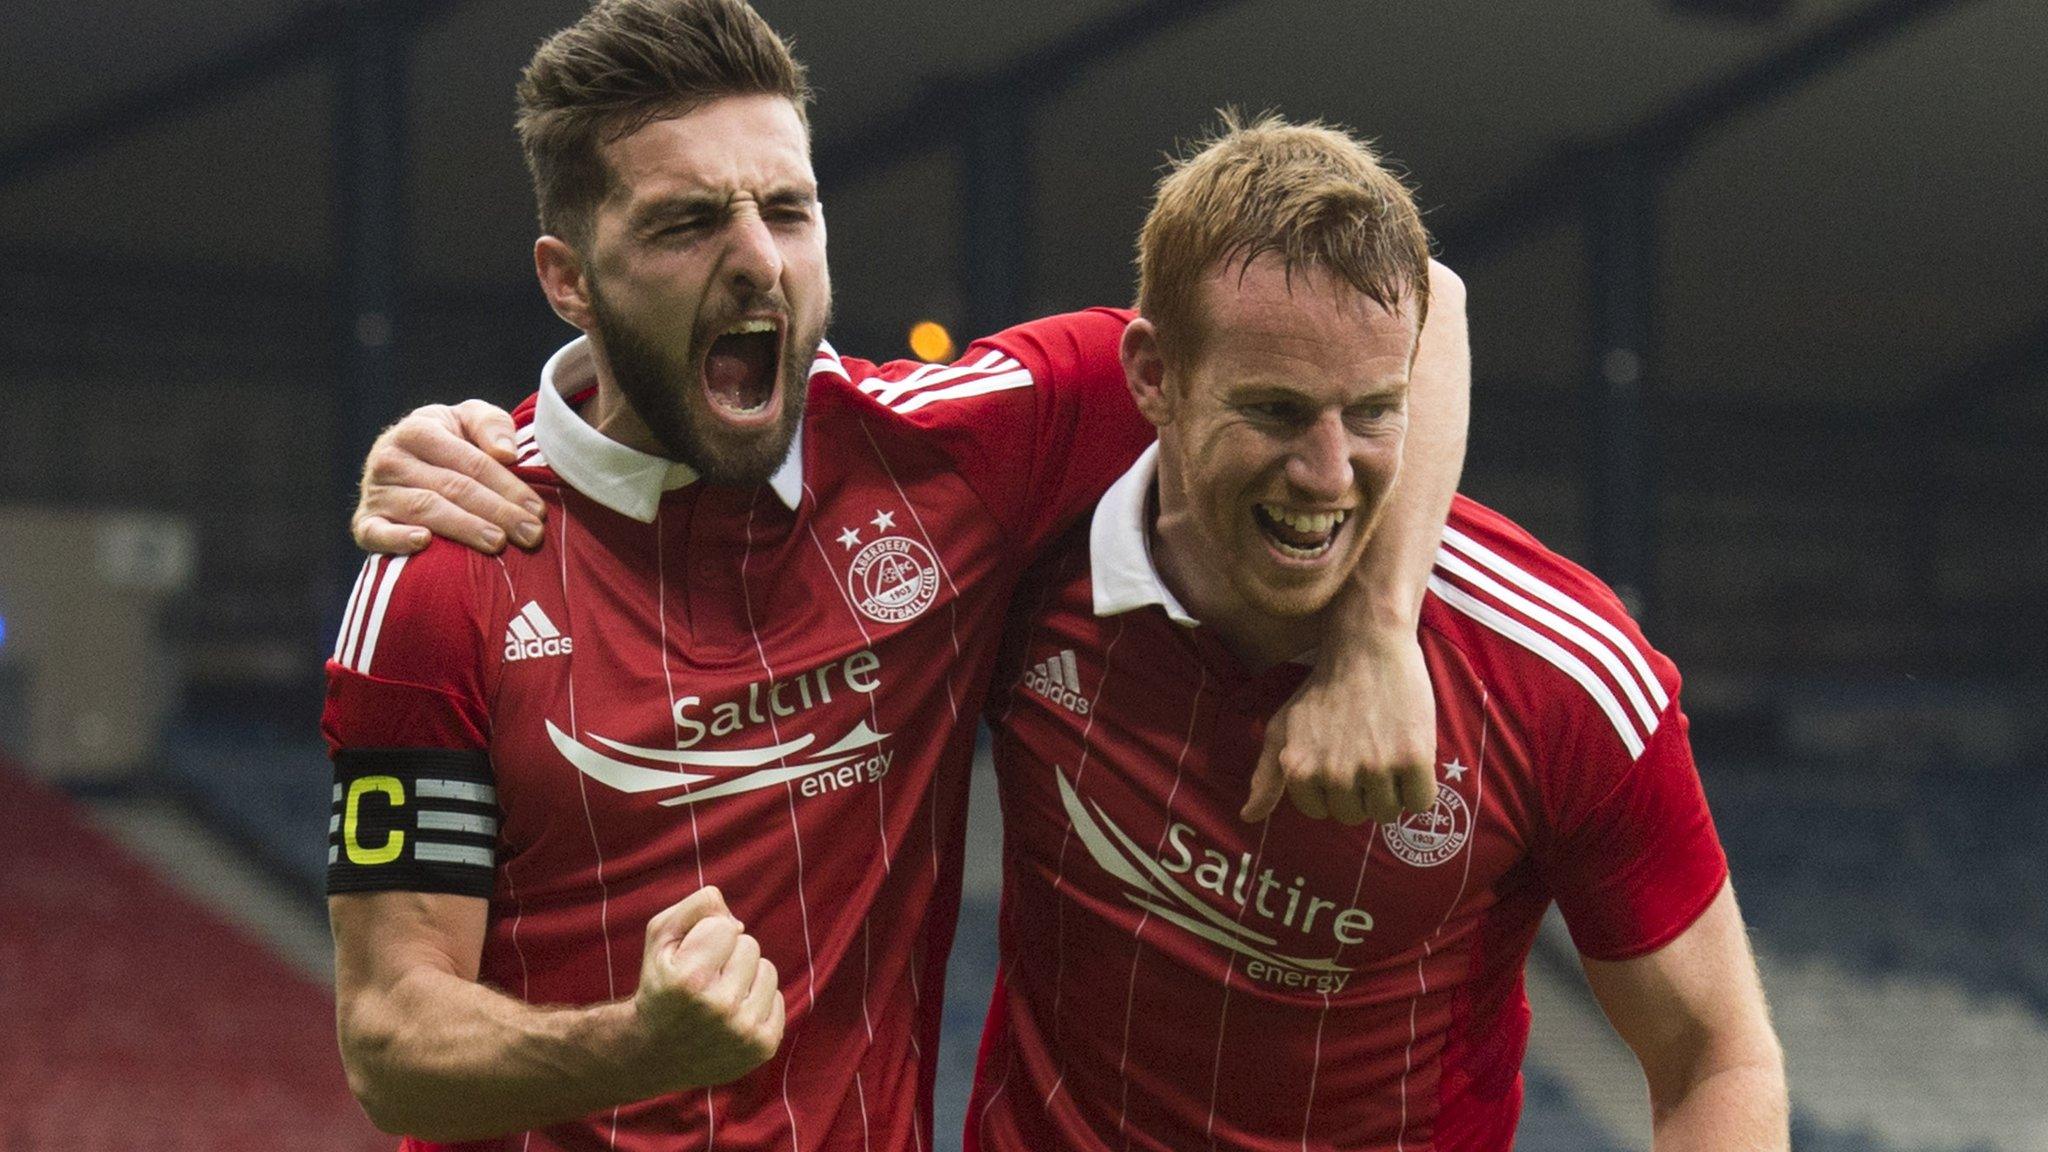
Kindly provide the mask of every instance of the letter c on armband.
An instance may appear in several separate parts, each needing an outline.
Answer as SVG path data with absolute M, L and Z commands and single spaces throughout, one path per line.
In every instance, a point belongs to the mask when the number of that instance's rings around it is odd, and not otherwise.
M 382 775 L 362 777 L 352 781 L 348 788 L 343 831 L 344 846 L 350 862 L 364 867 L 391 863 L 402 855 L 406 836 L 402 829 L 391 829 L 381 845 L 375 849 L 364 847 L 359 838 L 361 801 L 365 793 L 374 792 L 382 794 L 393 807 L 402 807 L 406 801 L 403 784 L 396 777 Z

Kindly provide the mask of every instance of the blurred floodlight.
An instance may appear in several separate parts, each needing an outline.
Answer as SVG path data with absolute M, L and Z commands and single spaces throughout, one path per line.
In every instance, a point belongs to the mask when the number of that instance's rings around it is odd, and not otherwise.
M 909 345 L 914 355 L 927 362 L 945 362 L 951 360 L 956 349 L 953 338 L 945 327 L 936 321 L 926 320 L 913 324 L 908 335 Z

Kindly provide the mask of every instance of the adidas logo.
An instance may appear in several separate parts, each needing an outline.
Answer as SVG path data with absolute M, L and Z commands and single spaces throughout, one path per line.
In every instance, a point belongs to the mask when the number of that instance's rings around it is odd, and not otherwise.
M 1023 682 L 1027 689 L 1072 712 L 1084 716 L 1090 713 L 1090 703 L 1081 693 L 1075 654 L 1071 649 L 1066 649 L 1027 670 Z
M 510 622 L 505 638 L 504 658 L 507 662 L 567 654 L 573 650 L 572 638 L 561 633 L 536 602 L 529 601 Z

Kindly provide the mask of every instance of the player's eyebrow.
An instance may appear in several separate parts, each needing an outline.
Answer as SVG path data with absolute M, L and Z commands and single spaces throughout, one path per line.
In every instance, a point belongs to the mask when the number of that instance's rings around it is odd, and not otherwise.
M 1353 403 L 1388 402 L 1398 401 L 1406 397 L 1411 391 L 1412 381 L 1408 374 L 1397 375 L 1366 382 L 1358 395 L 1352 398 Z
M 1253 378 L 1236 383 L 1223 394 L 1227 402 L 1240 405 L 1282 402 L 1300 404 L 1307 407 L 1321 407 L 1325 402 L 1311 392 L 1295 384 L 1262 378 Z M 1411 389 L 1411 381 L 1405 376 L 1360 381 L 1357 393 L 1344 398 L 1346 407 L 1361 404 L 1398 402 L 1407 396 Z
M 731 192 L 685 192 L 655 198 L 636 207 L 631 213 L 629 226 L 636 230 L 679 218 L 698 216 L 719 217 L 728 212 L 735 198 Z M 809 207 L 817 202 L 816 189 L 805 185 L 785 185 L 770 189 L 758 198 L 762 207 Z
M 1278 401 L 1308 401 L 1307 393 L 1298 387 L 1262 379 L 1245 379 L 1233 383 L 1225 392 L 1226 399 L 1236 403 L 1260 403 Z
M 791 185 L 771 189 L 762 199 L 763 205 L 779 207 L 787 206 L 798 207 L 809 207 L 817 202 L 818 196 L 815 187 L 800 185 Z
M 729 196 L 700 192 L 663 196 L 644 202 L 633 209 L 630 219 L 631 226 L 637 229 L 659 222 L 681 217 L 697 215 L 715 215 L 723 212 L 729 202 Z

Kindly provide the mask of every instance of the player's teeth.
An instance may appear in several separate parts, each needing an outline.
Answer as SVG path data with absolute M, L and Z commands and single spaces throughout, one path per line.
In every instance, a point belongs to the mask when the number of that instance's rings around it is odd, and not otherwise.
M 1345 519 L 1347 513 L 1340 511 L 1317 513 L 1293 513 L 1276 505 L 1264 504 L 1261 509 L 1275 521 L 1304 534 L 1322 535 L 1330 532 Z
M 1296 559 L 1305 560 L 1316 559 L 1329 551 L 1331 545 L 1327 543 L 1311 548 L 1301 548 L 1278 541 L 1273 541 L 1282 553 Z
M 727 328 L 721 335 L 740 335 L 769 332 L 775 332 L 775 325 L 772 321 L 765 319 L 751 319 L 738 322 Z

